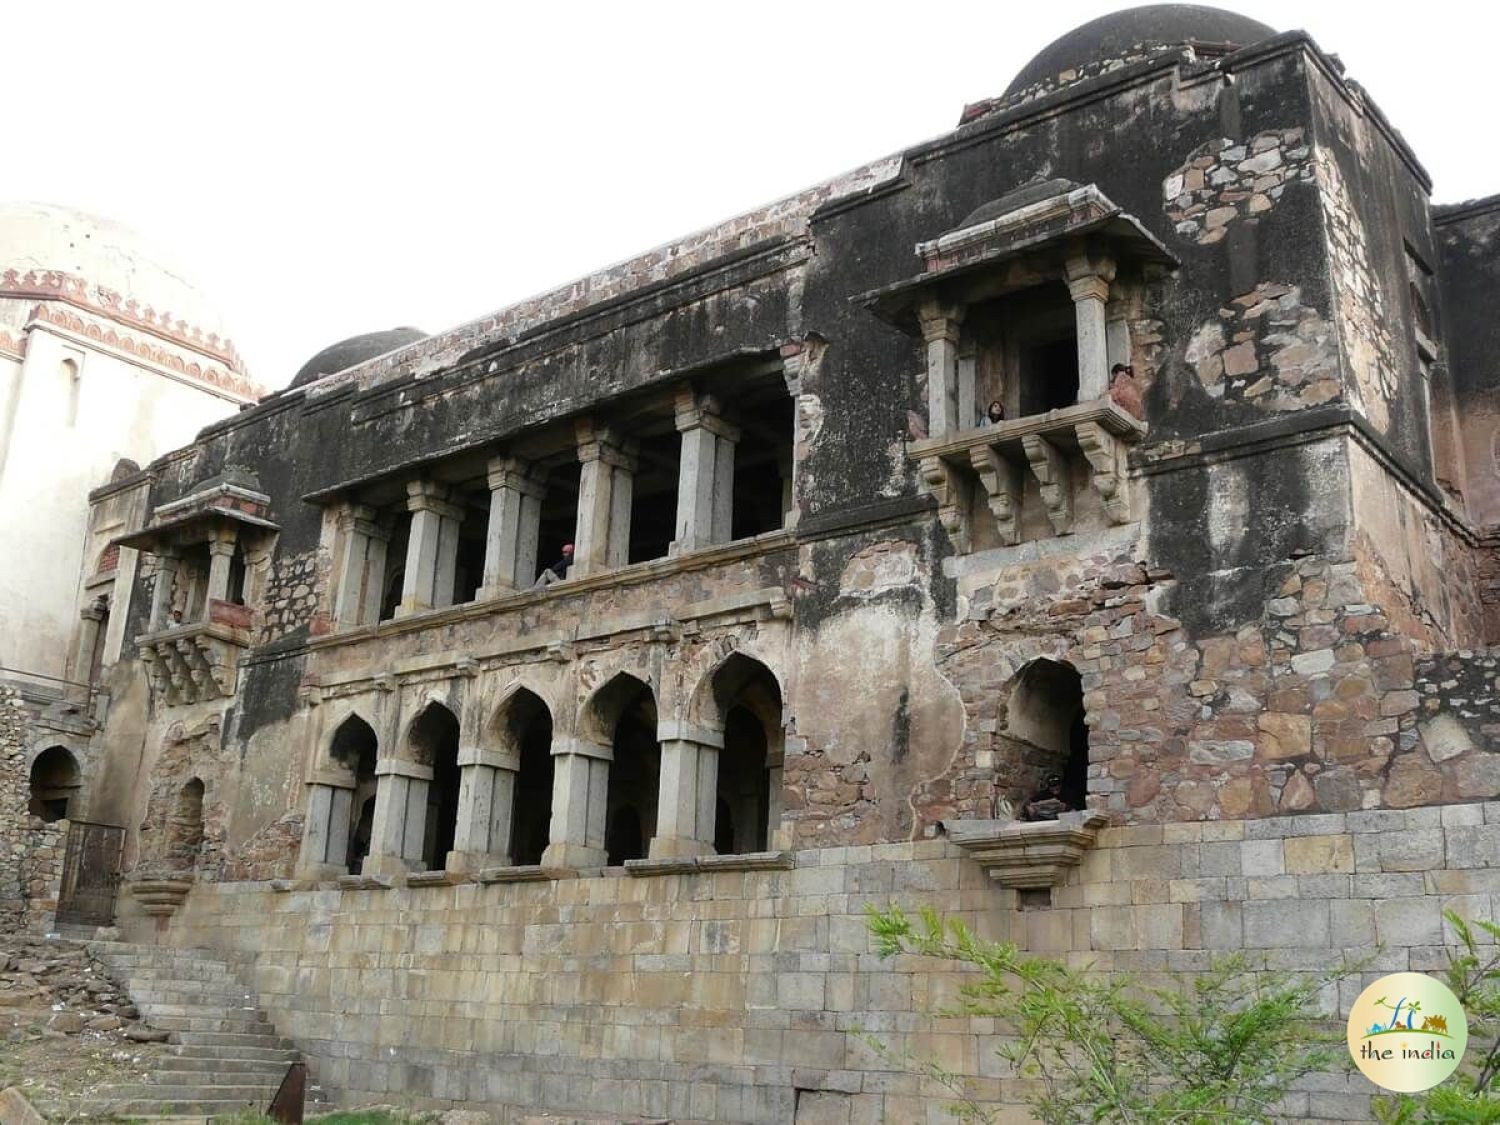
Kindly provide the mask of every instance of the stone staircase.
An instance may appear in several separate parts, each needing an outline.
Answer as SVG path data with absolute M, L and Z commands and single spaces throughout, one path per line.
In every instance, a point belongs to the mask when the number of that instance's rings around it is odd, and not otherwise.
M 301 1058 L 291 1042 L 279 1036 L 229 962 L 208 952 L 93 940 L 87 947 L 122 983 L 150 1026 L 172 1032 L 167 1053 L 145 1083 L 114 1087 L 84 1111 L 89 1116 L 208 1116 L 252 1108 L 265 1111 L 291 1064 Z M 310 1106 L 324 1101 L 320 1091 L 309 1082 L 307 1101 Z

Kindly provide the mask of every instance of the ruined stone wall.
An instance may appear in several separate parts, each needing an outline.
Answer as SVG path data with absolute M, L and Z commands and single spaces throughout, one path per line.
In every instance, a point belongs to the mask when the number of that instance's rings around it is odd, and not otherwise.
M 993 1053 L 1007 1035 L 1003 1022 L 935 1017 L 968 976 L 928 959 L 874 957 L 865 925 L 865 904 L 929 905 L 991 937 L 1083 966 L 1134 971 L 1154 985 L 1169 971 L 1201 971 L 1215 954 L 1242 950 L 1269 969 L 1305 969 L 1380 952 L 1325 1002 L 1344 1012 L 1365 984 L 1387 972 L 1439 970 L 1444 963 L 1442 909 L 1493 920 L 1500 883 L 1500 803 L 1107 829 L 1044 906 L 990 883 L 977 863 L 945 840 L 798 851 L 791 870 L 731 870 L 635 878 L 619 875 L 539 883 L 277 891 L 262 883 L 196 887 L 162 938 L 171 944 L 210 947 L 241 957 L 264 1009 L 306 1054 L 319 1081 L 349 1105 L 399 1094 L 420 1104 L 479 1104 L 521 1111 L 685 1117 L 770 1125 L 826 1120 L 811 1113 L 837 1106 L 838 1120 L 865 1123 L 931 1121 L 947 1095 L 912 1072 L 906 1057 L 931 1059 L 970 1077 L 981 1101 L 1015 1106 L 1027 1089 Z M 1334 1073 L 1307 1082 L 1283 1107 L 1288 1118 L 1313 1121 L 1369 1121 L 1371 1088 L 1360 1076 Z M 152 920 L 128 912 L 126 936 L 150 934 Z M 864 1034 L 884 1042 L 890 1054 L 873 1051 Z
M 1493 313 L 1500 287 L 1500 197 L 1435 210 L 1434 223 L 1441 254 L 1439 319 L 1442 327 L 1445 358 L 1454 383 L 1461 452 L 1465 469 L 1465 506 L 1469 519 L 1483 528 L 1500 523 L 1500 370 L 1495 357 L 1500 354 L 1500 330 Z
M 30 849 L 28 805 L 29 801 L 29 781 L 26 751 L 28 729 L 32 717 L 18 688 L 0 684 L 0 929 L 14 929 L 21 925 L 24 916 L 27 879 L 26 864 Z

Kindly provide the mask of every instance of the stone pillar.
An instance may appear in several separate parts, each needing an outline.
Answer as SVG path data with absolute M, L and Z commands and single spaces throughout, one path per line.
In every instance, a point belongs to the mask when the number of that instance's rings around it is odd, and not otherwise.
M 215 600 L 223 601 L 228 599 L 231 565 L 235 548 L 235 539 L 232 533 L 219 533 L 207 543 L 210 556 L 210 564 L 204 608 L 204 620 L 208 619 L 210 615 L 209 605 Z
M 180 561 L 175 551 L 162 550 L 156 553 L 156 575 L 152 599 L 149 632 L 155 632 L 168 627 L 174 585 Z
M 460 747 L 458 758 L 461 774 L 457 823 L 453 849 L 446 857 L 445 868 L 451 872 L 473 872 L 486 867 L 509 866 L 516 778 L 520 761 L 515 755 L 473 747 Z
M 724 744 L 723 732 L 677 722 L 661 722 L 658 726 L 661 755 L 660 791 L 656 832 L 650 843 L 649 854 L 654 860 L 713 854 L 717 804 L 718 758 Z
M 377 788 L 370 853 L 363 867 L 364 873 L 374 875 L 392 875 L 420 869 L 422 864 L 428 793 L 434 769 L 404 759 L 380 758 L 376 765 Z
M 928 437 L 937 437 L 950 434 L 960 428 L 960 407 L 958 395 L 958 348 L 964 309 L 960 306 L 945 305 L 930 300 L 922 306 L 919 313 L 922 331 L 927 347 L 928 409 Z M 971 403 L 968 409 L 972 413 L 973 407 Z
M 978 358 L 976 346 L 972 340 L 962 345 L 957 356 L 956 376 L 957 428 L 961 430 L 971 429 L 980 424 L 981 415 L 987 404 L 979 404 L 977 396 L 977 374 Z
M 1066 266 L 1067 283 L 1075 306 L 1079 380 L 1078 399 L 1079 403 L 1097 400 L 1107 394 L 1109 366 L 1106 312 L 1110 284 L 1115 272 L 1114 263 L 1108 259 L 1080 255 L 1068 259 Z
M 101 625 L 107 613 L 107 601 L 103 596 L 90 599 L 80 612 L 80 625 L 77 637 L 77 647 L 73 657 L 71 679 L 79 684 L 91 684 L 94 657 L 99 645 L 99 637 Z
M 546 485 L 528 463 L 513 457 L 496 457 L 489 462 L 488 483 L 492 494 L 487 532 L 483 583 L 479 595 L 481 599 L 493 598 L 511 590 L 528 588 L 536 576 L 541 507 Z
M 375 510 L 363 505 L 351 504 L 338 515 L 338 526 L 343 548 L 339 569 L 334 613 L 336 624 L 346 628 L 378 622 L 390 530 L 382 525 Z
M 628 559 L 633 476 L 636 466 L 633 441 L 622 439 L 612 431 L 583 420 L 577 424 L 578 456 L 582 464 L 578 505 L 574 561 L 569 577 L 581 577 L 625 565 Z
M 329 879 L 348 873 L 348 851 L 350 842 L 352 807 L 356 784 L 353 774 L 347 770 L 327 769 L 320 772 L 309 784 L 302 843 L 296 872 L 297 878 L 314 879 Z
M 676 427 L 681 435 L 675 538 L 669 551 L 673 556 L 732 539 L 734 451 L 741 432 L 721 417 L 719 403 L 710 396 L 695 394 L 690 388 L 678 392 L 676 403 Z
M 447 502 L 448 491 L 444 486 L 428 481 L 412 481 L 407 484 L 408 508 L 412 513 L 402 599 L 396 615 L 400 617 L 452 605 L 455 579 L 459 528 L 463 515 L 462 509 Z
M 579 739 L 563 740 L 554 740 L 554 789 L 549 841 L 542 860 L 545 866 L 582 868 L 603 866 L 607 857 L 605 845 L 608 773 L 613 755 L 612 747 Z

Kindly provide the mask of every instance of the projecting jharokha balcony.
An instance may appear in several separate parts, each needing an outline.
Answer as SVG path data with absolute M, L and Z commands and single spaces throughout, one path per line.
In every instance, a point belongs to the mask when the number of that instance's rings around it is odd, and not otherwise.
M 250 644 L 250 613 L 246 607 L 214 598 L 208 604 L 208 620 L 175 626 L 168 629 L 138 637 L 137 644 L 148 668 L 153 687 L 170 704 L 192 703 L 234 695 L 240 653 Z
M 1147 426 L 1107 398 L 912 442 L 907 455 L 918 464 L 923 489 L 938 502 L 940 520 L 960 554 L 971 550 L 971 520 L 981 507 L 974 501 L 982 496 L 994 520 L 1001 546 L 1019 543 L 1026 473 L 1036 477 L 1040 498 L 1053 531 L 1060 536 L 1072 531 L 1074 496 L 1072 466 L 1080 459 L 1111 523 L 1124 524 L 1132 519 L 1127 477 L 1126 448 L 1144 436 Z

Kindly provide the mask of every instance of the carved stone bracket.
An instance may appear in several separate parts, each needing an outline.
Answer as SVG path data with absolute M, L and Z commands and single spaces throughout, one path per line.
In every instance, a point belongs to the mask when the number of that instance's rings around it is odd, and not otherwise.
M 1126 458 L 1124 445 L 1097 422 L 1090 421 L 1077 424 L 1075 430 L 1080 449 L 1092 468 L 1091 484 L 1102 500 L 1110 520 L 1116 524 L 1128 523 L 1131 517 L 1128 486 L 1126 476 Z
M 141 905 L 143 912 L 153 916 L 171 916 L 185 900 L 193 885 L 191 881 L 164 878 L 141 880 L 130 884 L 131 893 Z
M 989 507 L 994 516 L 1001 543 L 1009 547 L 1019 542 L 1023 482 L 1018 466 L 991 447 L 979 446 L 970 449 L 971 462 L 988 496 Z
M 985 869 L 991 879 L 1003 886 L 1014 889 L 1047 888 L 1061 884 L 1068 869 L 1079 865 L 1086 850 L 1095 843 L 1099 829 L 1108 823 L 1108 818 L 1098 811 L 1064 812 L 1056 821 L 1030 822 L 990 820 L 951 822 L 947 825 L 950 839 L 971 854 Z
M 1066 456 L 1056 445 L 1038 433 L 1024 435 L 1022 443 L 1024 452 L 1033 474 L 1039 482 L 1041 496 L 1054 531 L 1060 535 L 1066 534 L 1072 529 L 1073 515 L 1072 491 Z
M 928 457 L 919 461 L 919 474 L 924 492 L 936 499 L 940 522 L 949 536 L 957 552 L 963 554 L 971 550 L 968 520 L 969 493 L 968 484 L 949 464 L 939 457 Z
M 217 624 L 178 626 L 163 632 L 137 638 L 137 644 L 147 668 L 152 687 L 168 705 L 188 704 L 232 696 L 235 690 L 239 657 L 249 643 L 245 631 Z

